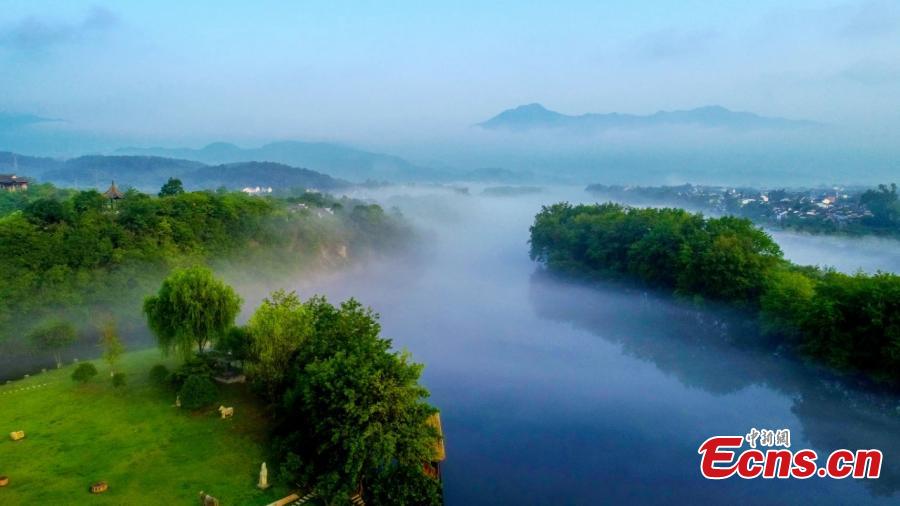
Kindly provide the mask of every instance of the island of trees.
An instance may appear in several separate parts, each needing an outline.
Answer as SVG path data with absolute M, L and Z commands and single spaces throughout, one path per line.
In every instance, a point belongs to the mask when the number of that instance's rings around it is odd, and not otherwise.
M 531 257 L 552 270 L 584 278 L 635 282 L 646 287 L 668 291 L 697 302 L 712 301 L 724 303 L 756 316 L 761 334 L 820 359 L 840 369 L 862 371 L 877 379 L 897 384 L 900 380 L 900 276 L 888 273 L 866 274 L 845 274 L 829 269 L 795 265 L 785 259 L 779 247 L 770 236 L 747 219 L 733 217 L 709 218 L 679 209 L 632 208 L 613 203 L 582 205 L 559 203 L 542 209 L 531 228 Z

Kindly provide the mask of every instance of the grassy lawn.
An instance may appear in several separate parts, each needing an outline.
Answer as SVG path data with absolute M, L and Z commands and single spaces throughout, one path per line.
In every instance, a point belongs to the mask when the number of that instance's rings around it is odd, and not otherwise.
M 162 358 L 156 349 L 124 354 L 120 368 L 127 374 L 127 385 L 119 389 L 112 388 L 106 364 L 95 360 L 99 373 L 89 384 L 81 385 L 71 381 L 72 366 L 35 375 L 30 378 L 0 386 L 0 475 L 9 476 L 10 485 L 0 488 L 0 504 L 197 504 L 199 490 L 203 490 L 220 499 L 223 505 L 263 505 L 287 494 L 286 487 L 276 485 L 264 492 L 256 488 L 260 464 L 264 459 L 265 422 L 253 397 L 243 385 L 220 386 L 220 404 L 236 407 L 233 419 L 221 420 L 213 409 L 194 413 L 174 407 L 174 392 L 154 386 L 149 382 L 148 371 L 154 364 L 163 363 L 172 369 L 173 361 Z M 94 496 L 88 492 L 89 485 L 100 480 L 108 481 L 109 491 Z M 24 429 L 27 438 L 16 442 L 9 439 L 9 432 Z M 274 481 L 275 470 L 270 466 L 270 481 Z

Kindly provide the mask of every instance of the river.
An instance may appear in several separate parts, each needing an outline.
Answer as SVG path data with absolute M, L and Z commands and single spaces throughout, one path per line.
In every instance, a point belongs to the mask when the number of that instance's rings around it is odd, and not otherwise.
M 812 365 L 780 355 L 776 350 L 744 345 L 714 314 L 704 313 L 652 294 L 602 285 L 584 286 L 550 277 L 528 258 L 528 228 L 540 205 L 560 200 L 588 200 L 588 195 L 576 188 L 518 197 L 483 197 L 476 189 L 468 196 L 424 188 L 382 190 L 375 196 L 388 206 L 396 205 L 425 232 L 425 247 L 412 258 L 368 262 L 347 271 L 290 282 L 303 297 L 322 292 L 337 301 L 353 296 L 380 313 L 385 335 L 426 365 L 423 380 L 441 410 L 448 457 L 443 469 L 446 504 L 762 504 L 785 503 L 839 504 L 889 504 L 900 483 L 900 398 L 861 389 Z M 882 477 L 877 480 L 705 480 L 700 476 L 698 446 L 711 435 L 744 435 L 751 428 L 790 429 L 792 449 L 811 448 L 826 455 L 837 448 L 879 448 L 885 453 Z M 845 270 L 898 269 L 899 249 L 884 253 L 884 244 L 837 249 L 838 240 L 777 234 L 788 256 L 799 261 L 836 265 Z

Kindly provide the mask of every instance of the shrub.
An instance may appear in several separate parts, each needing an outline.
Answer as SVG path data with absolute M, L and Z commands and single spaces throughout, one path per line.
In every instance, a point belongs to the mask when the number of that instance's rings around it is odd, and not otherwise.
M 172 383 L 177 390 L 181 389 L 188 377 L 193 376 L 199 376 L 208 378 L 212 378 L 214 372 L 208 356 L 198 354 L 185 361 L 183 365 L 176 370 L 172 372 L 169 378 Z
M 119 388 L 125 386 L 126 382 L 125 375 L 126 374 L 119 372 L 113 374 L 112 379 L 112 383 L 115 388 Z
M 149 373 L 150 381 L 154 384 L 158 386 L 163 386 L 168 382 L 170 374 L 168 369 L 162 364 L 157 364 L 152 367 Z
M 81 383 L 85 383 L 98 374 L 96 367 L 90 363 L 81 363 L 74 371 L 71 376 L 73 380 Z
M 208 406 L 215 401 L 217 394 L 217 390 L 213 381 L 208 376 L 192 375 L 187 377 L 179 392 L 181 403 L 185 408 L 193 410 Z

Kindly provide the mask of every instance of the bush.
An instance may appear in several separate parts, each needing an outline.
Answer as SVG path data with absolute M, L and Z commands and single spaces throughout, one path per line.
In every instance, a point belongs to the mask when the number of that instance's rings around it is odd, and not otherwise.
M 213 403 L 217 396 L 216 384 L 207 376 L 193 375 L 187 377 L 178 394 L 182 404 L 185 408 L 194 410 L 205 407 Z
M 74 371 L 71 376 L 74 381 L 81 383 L 85 383 L 98 374 L 96 367 L 90 363 L 81 363 Z
M 115 388 L 119 388 L 125 386 L 126 382 L 125 375 L 126 374 L 119 372 L 113 374 L 112 379 L 112 383 Z
M 163 386 L 168 382 L 170 375 L 169 370 L 165 366 L 161 364 L 157 364 L 152 367 L 149 373 L 150 381 L 154 384 L 158 386 Z
M 176 370 L 172 372 L 169 378 L 176 390 L 180 390 L 189 376 L 196 376 L 212 378 L 214 371 L 211 362 L 207 356 L 198 354 L 185 361 L 183 365 Z

